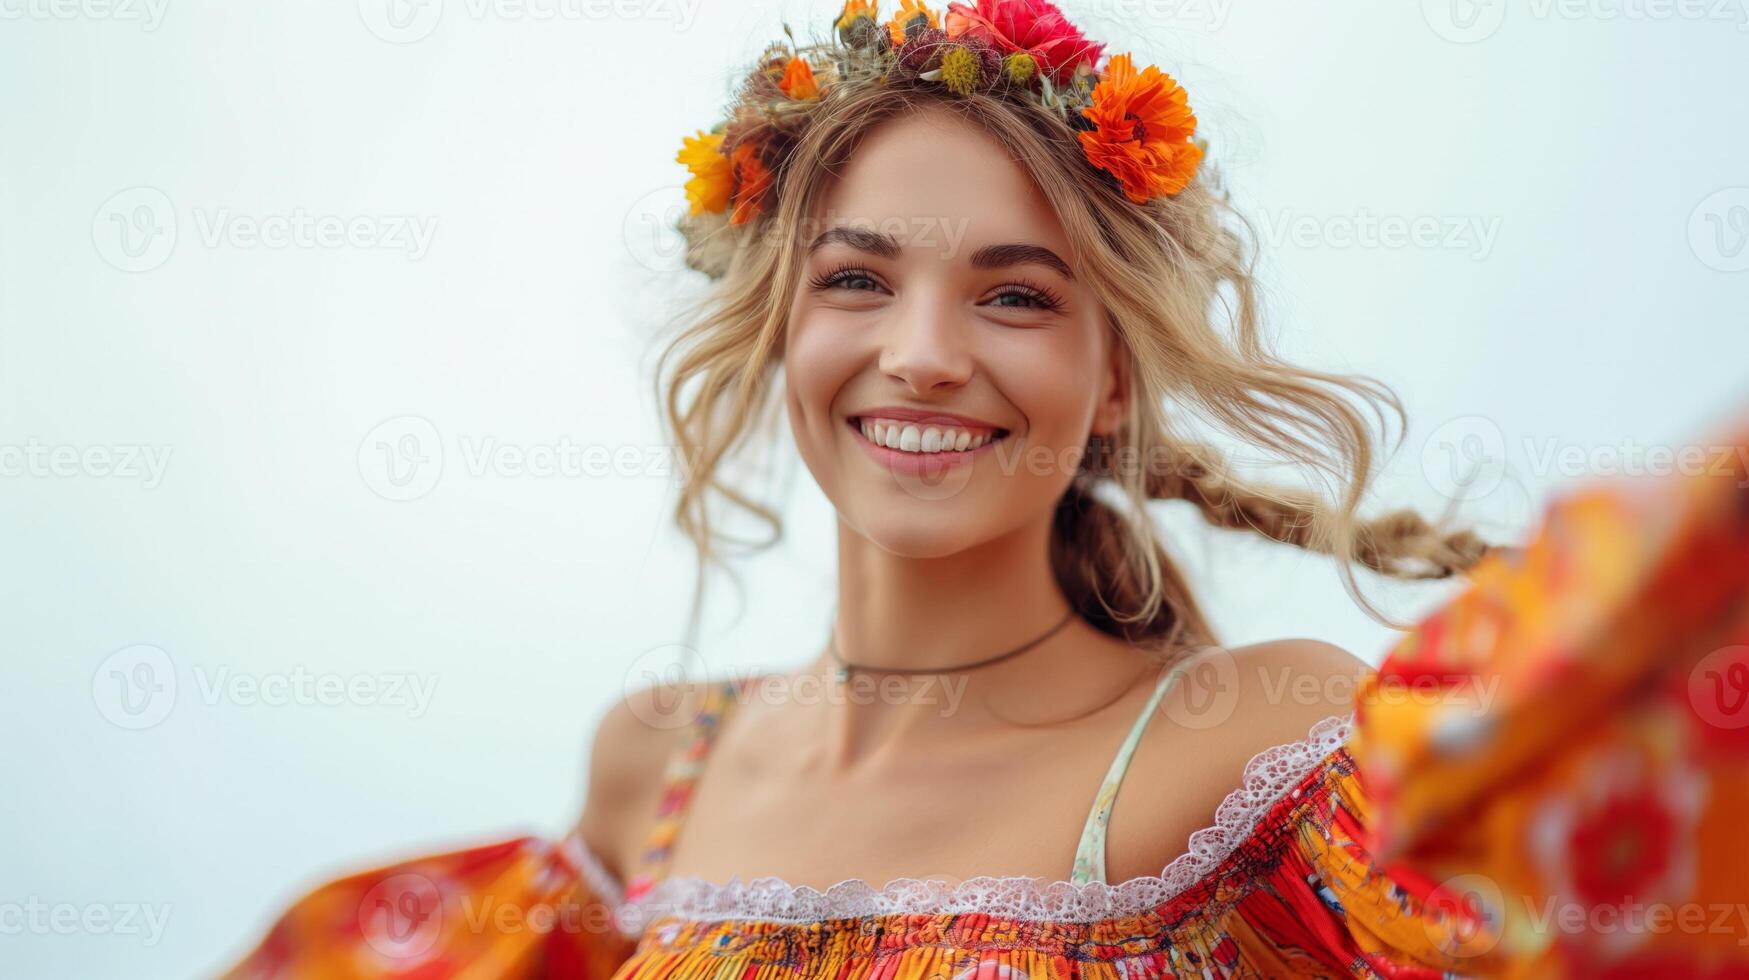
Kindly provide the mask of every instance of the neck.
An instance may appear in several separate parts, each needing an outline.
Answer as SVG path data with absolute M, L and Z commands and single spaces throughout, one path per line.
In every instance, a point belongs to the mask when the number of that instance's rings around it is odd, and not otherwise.
M 900 556 L 879 547 L 846 526 L 839 525 L 839 589 L 833 625 L 837 652 L 843 660 L 859 665 L 897 670 L 945 669 L 973 663 L 1026 643 L 1057 624 L 1070 609 L 1049 568 L 1049 525 L 1034 525 L 978 546 L 939 557 L 920 558 Z M 1060 632 L 1020 656 L 1026 658 L 1042 652 L 1061 636 Z
M 940 669 L 943 673 L 894 676 L 856 672 L 842 685 L 832 679 L 838 662 L 822 649 L 808 671 L 826 678 L 842 696 L 822 699 L 818 764 L 829 770 L 844 770 L 861 757 L 907 750 L 918 738 L 933 739 L 967 733 L 993 720 L 984 703 L 997 701 L 1012 708 L 1036 700 L 1107 637 L 1077 618 L 1018 655 L 959 674 L 952 667 L 972 664 L 1031 642 L 1060 623 L 1071 608 L 1050 571 L 1048 521 L 972 548 L 939 557 L 896 556 L 841 523 L 839 530 L 839 589 L 832 629 L 838 657 L 851 664 L 902 671 Z

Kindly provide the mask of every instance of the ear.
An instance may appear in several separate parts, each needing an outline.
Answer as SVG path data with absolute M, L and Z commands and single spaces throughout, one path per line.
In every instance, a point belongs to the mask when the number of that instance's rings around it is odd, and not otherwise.
M 1105 369 L 1102 373 L 1099 398 L 1097 402 L 1090 431 L 1092 435 L 1107 436 L 1115 432 L 1127 417 L 1132 384 L 1127 348 L 1113 329 L 1108 328 L 1105 333 L 1107 353 Z

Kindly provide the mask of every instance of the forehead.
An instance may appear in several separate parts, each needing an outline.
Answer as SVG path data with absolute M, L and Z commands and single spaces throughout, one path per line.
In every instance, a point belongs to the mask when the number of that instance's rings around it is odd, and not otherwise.
M 895 236 L 903 243 L 921 245 L 957 240 L 965 246 L 961 258 L 982 243 L 1034 243 L 1070 257 L 1068 240 L 1045 196 L 1003 145 L 973 122 L 941 108 L 927 108 L 881 122 L 862 139 L 825 191 L 816 214 L 820 229 L 846 223 Z

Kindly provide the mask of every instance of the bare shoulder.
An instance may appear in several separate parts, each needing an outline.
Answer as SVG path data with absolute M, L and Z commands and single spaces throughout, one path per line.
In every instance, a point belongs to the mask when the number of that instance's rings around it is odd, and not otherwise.
M 1305 738 L 1310 728 L 1322 719 L 1351 712 L 1358 688 L 1373 668 L 1340 645 L 1309 638 L 1285 638 L 1230 648 L 1212 647 L 1196 653 L 1167 697 L 1166 715 L 1179 721 L 1178 729 L 1193 729 L 1201 736 L 1195 740 L 1227 760 L 1246 760 L 1266 749 Z
M 711 681 L 657 682 L 631 690 L 608 707 L 597 722 L 590 743 L 584 806 L 576 827 L 584 841 L 621 883 L 626 880 L 655 818 L 669 760 L 681 744 Z

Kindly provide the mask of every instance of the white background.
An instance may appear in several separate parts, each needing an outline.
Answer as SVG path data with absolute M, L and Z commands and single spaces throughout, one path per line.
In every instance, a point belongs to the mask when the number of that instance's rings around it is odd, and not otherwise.
M 380 0 L 292 2 L 0 0 L 0 448 L 0 688 L 0 974 L 10 977 L 202 976 L 242 952 L 283 904 L 328 875 L 427 849 L 566 827 L 582 802 L 581 770 L 593 721 L 639 675 L 634 658 L 679 640 L 693 574 L 688 547 L 667 524 L 673 480 L 641 461 L 660 451 L 649 382 L 650 336 L 681 284 L 671 240 L 655 230 L 680 199 L 679 137 L 715 122 L 733 70 L 792 24 L 823 24 L 838 6 L 689 0 L 483 6 L 481 0 L 427 0 L 399 30 Z M 1272 318 L 1285 351 L 1318 366 L 1376 374 L 1403 395 L 1412 423 L 1374 505 L 1442 511 L 1454 444 L 1492 464 L 1492 486 L 1460 511 L 1493 537 L 1522 531 L 1555 490 L 1704 434 L 1748 393 L 1749 137 L 1741 123 L 1749 50 L 1742 5 L 1348 3 L 1103 1 L 1067 7 L 1088 33 L 1180 77 L 1242 205 L 1265 230 Z M 1159 512 L 1228 642 L 1313 635 L 1377 660 L 1395 636 L 1352 606 L 1329 563 L 1241 535 L 1207 531 L 1179 504 Z M 701 652 L 713 669 L 790 663 L 818 649 L 833 599 L 831 511 L 803 469 L 791 464 L 785 547 L 746 565 L 747 605 L 719 586 Z M 424 707 L 361 694 L 345 704 L 267 704 L 221 682 L 270 683 L 303 675 L 435 683 Z M 636 467 L 619 474 L 536 476 L 471 465 L 482 444 L 534 451 L 565 442 L 633 451 Z M 169 910 L 161 936 L 55 925 L 30 905 Z M 247 229 L 297 215 L 359 221 L 356 243 L 263 245 Z M 169 453 L 160 473 L 30 462 L 31 447 Z M 1456 246 L 1348 241 L 1348 226 L 1385 218 L 1461 229 Z M 389 482 L 379 442 L 442 455 L 408 488 Z M 1450 595 L 1451 584 L 1390 588 L 1364 578 L 1377 599 L 1410 616 Z M 120 679 L 148 676 L 177 687 L 122 703 Z M 386 231 L 407 216 L 433 231 L 422 251 Z

